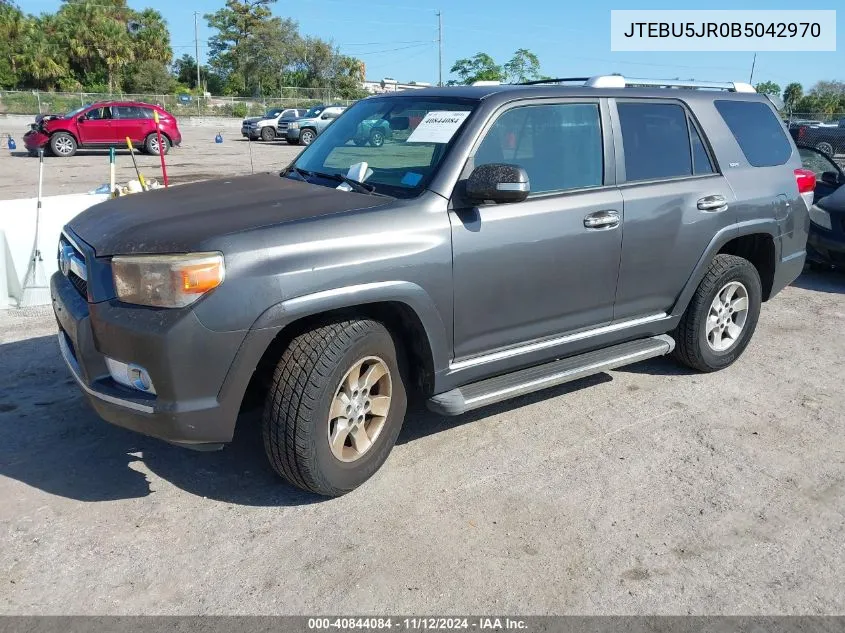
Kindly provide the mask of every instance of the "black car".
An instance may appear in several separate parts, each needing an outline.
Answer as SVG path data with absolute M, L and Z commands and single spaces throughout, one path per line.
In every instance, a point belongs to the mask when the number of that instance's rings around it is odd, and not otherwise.
M 825 153 L 814 148 L 798 146 L 804 168 L 813 171 L 817 177 L 813 203 L 810 211 L 811 225 L 808 240 L 807 252 L 810 265 L 815 268 L 826 268 L 832 266 L 845 266 L 845 171 Z

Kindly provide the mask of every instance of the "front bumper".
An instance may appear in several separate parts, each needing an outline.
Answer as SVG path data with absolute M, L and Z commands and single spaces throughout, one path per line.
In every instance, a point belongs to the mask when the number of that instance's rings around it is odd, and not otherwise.
M 23 138 L 26 149 L 31 152 L 36 151 L 41 148 L 45 148 L 49 143 L 49 136 L 39 131 L 31 130 L 24 134 Z
M 288 128 L 285 133 L 286 139 L 290 141 L 298 141 L 300 136 L 300 128 Z
M 258 128 L 246 126 L 242 126 L 241 130 L 242 136 L 255 139 L 259 136 L 259 132 Z
M 824 231 L 820 229 L 812 228 L 808 236 L 808 258 L 812 261 L 823 264 L 839 266 L 845 265 L 845 221 L 843 221 L 843 232 L 841 235 L 831 231 Z
M 217 448 L 231 440 L 240 406 L 240 398 L 221 398 L 220 394 L 232 363 L 245 336 L 245 332 L 213 332 L 204 327 L 190 310 L 165 310 L 147 309 L 112 301 L 90 304 L 60 271 L 51 277 L 51 297 L 59 328 L 59 347 L 70 370 L 98 415 L 110 423 L 173 443 L 203 450 Z M 105 360 L 106 356 L 124 362 L 137 363 L 149 371 L 157 391 L 155 395 L 125 387 L 111 378 Z

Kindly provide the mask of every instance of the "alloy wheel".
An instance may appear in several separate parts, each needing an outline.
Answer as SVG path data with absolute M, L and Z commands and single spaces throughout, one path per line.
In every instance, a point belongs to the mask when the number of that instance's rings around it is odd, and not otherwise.
M 328 418 L 328 440 L 332 453 L 341 462 L 352 462 L 358 460 L 370 450 L 384 428 L 390 408 L 392 393 L 392 381 L 389 369 L 384 360 L 375 356 L 368 356 L 356 362 L 345 375 L 335 392 Z
M 748 290 L 740 281 L 731 281 L 722 287 L 713 299 L 706 321 L 705 331 L 709 347 L 715 352 L 724 352 L 730 349 L 739 339 L 743 331 L 748 316 L 749 302 Z

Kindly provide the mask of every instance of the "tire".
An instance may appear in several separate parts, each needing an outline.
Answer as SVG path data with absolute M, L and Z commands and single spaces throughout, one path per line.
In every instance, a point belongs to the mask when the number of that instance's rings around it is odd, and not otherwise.
M 350 320 L 328 324 L 308 331 L 293 339 L 278 363 L 266 398 L 262 425 L 265 450 L 273 469 L 287 481 L 304 490 L 326 496 L 338 496 L 353 490 L 372 476 L 386 460 L 400 432 L 407 405 L 403 376 L 404 360 L 388 330 L 380 323 L 369 320 Z M 347 390 L 348 376 L 357 373 L 365 377 L 374 365 L 386 369 L 386 373 L 370 385 L 372 394 L 348 388 L 348 393 L 356 395 L 357 400 L 346 399 L 336 404 L 336 393 Z M 355 431 L 342 433 L 350 421 L 354 424 L 359 418 L 363 421 L 367 445 Z M 387 416 L 376 416 L 365 406 L 380 396 Z M 365 405 L 364 409 L 352 409 L 352 416 L 331 418 L 333 403 L 348 416 L 353 404 Z M 353 402 L 344 411 L 343 402 Z M 332 447 L 332 438 L 341 440 Z M 356 383 L 359 390 L 365 383 Z
M 299 143 L 306 146 L 310 145 L 316 137 L 316 134 L 314 130 L 307 128 L 302 130 L 300 134 Z
M 369 141 L 372 147 L 380 147 L 384 145 L 385 138 L 384 131 L 377 129 L 371 130 Z
M 147 136 L 144 143 L 144 148 L 147 153 L 155 156 L 159 155 L 158 142 L 157 134 L 154 133 Z M 166 156 L 170 148 L 170 143 L 168 138 L 163 133 L 161 137 L 163 148 L 163 152 Z
M 832 269 L 830 265 L 819 262 L 812 260 L 807 260 L 807 264 L 810 271 L 817 272 L 826 272 Z
M 816 145 L 816 149 L 831 157 L 831 159 L 834 155 L 834 150 L 832 144 L 828 142 L 821 142 Z
M 757 324 L 762 301 L 762 287 L 757 269 L 747 260 L 737 256 L 721 254 L 714 258 L 691 300 L 676 329 L 672 334 L 677 344 L 672 355 L 684 365 L 702 372 L 711 372 L 727 367 L 737 360 L 749 343 Z M 733 298 L 730 303 L 732 307 L 739 307 L 741 303 L 734 303 L 745 293 L 746 303 L 745 316 L 740 317 L 742 310 L 724 309 L 721 318 L 715 308 L 717 295 L 721 298 L 725 296 L 724 291 L 730 286 L 734 289 Z M 742 318 L 741 329 L 736 335 L 722 337 L 719 331 L 730 333 L 733 329 L 730 323 L 737 327 Z M 708 330 L 715 321 L 716 325 L 711 336 L 720 339 L 715 348 L 708 336 Z
M 75 139 L 71 134 L 64 132 L 57 132 L 50 137 L 50 150 L 53 155 L 59 157 L 71 157 L 77 152 L 77 143 Z
M 268 126 L 261 129 L 260 138 L 264 141 L 271 141 L 275 139 L 276 134 L 274 128 Z

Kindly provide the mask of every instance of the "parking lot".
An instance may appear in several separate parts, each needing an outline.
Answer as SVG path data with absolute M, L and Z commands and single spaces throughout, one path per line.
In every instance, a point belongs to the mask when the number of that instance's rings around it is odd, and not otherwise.
M 215 137 L 220 129 L 211 126 L 199 127 L 184 126 L 181 130 L 183 135 L 182 145 L 172 150 L 165 158 L 171 185 L 218 177 L 247 174 L 254 168 L 254 172 L 279 171 L 303 148 L 289 145 L 284 141 L 247 143 L 238 130 L 223 130 L 223 143 L 215 144 Z M 70 158 L 45 157 L 44 195 L 56 195 L 87 192 L 109 181 L 108 150 L 80 150 L 77 155 Z M 0 198 L 14 198 L 35 197 L 37 189 L 38 160 L 28 156 L 21 141 L 15 153 L 0 152 Z M 137 176 L 127 149 L 117 151 L 116 180 L 120 185 Z M 136 159 L 145 178 L 153 178 L 162 182 L 160 161 L 159 157 L 136 152 Z M 250 160 L 250 148 L 252 152 L 252 164 Z
M 667 359 L 653 360 L 455 418 L 443 418 L 412 406 L 397 446 L 380 473 L 358 490 L 334 501 L 306 495 L 277 480 L 266 464 L 254 417 L 241 418 L 234 444 L 218 453 L 193 453 L 100 422 L 88 407 L 59 357 L 51 313 L 0 311 L 0 613 L 83 614 L 487 613 L 672 614 L 831 614 L 845 611 L 845 396 L 841 387 L 845 354 L 845 275 L 807 273 L 764 307 L 756 336 L 744 356 L 727 371 L 705 375 L 686 372 Z

